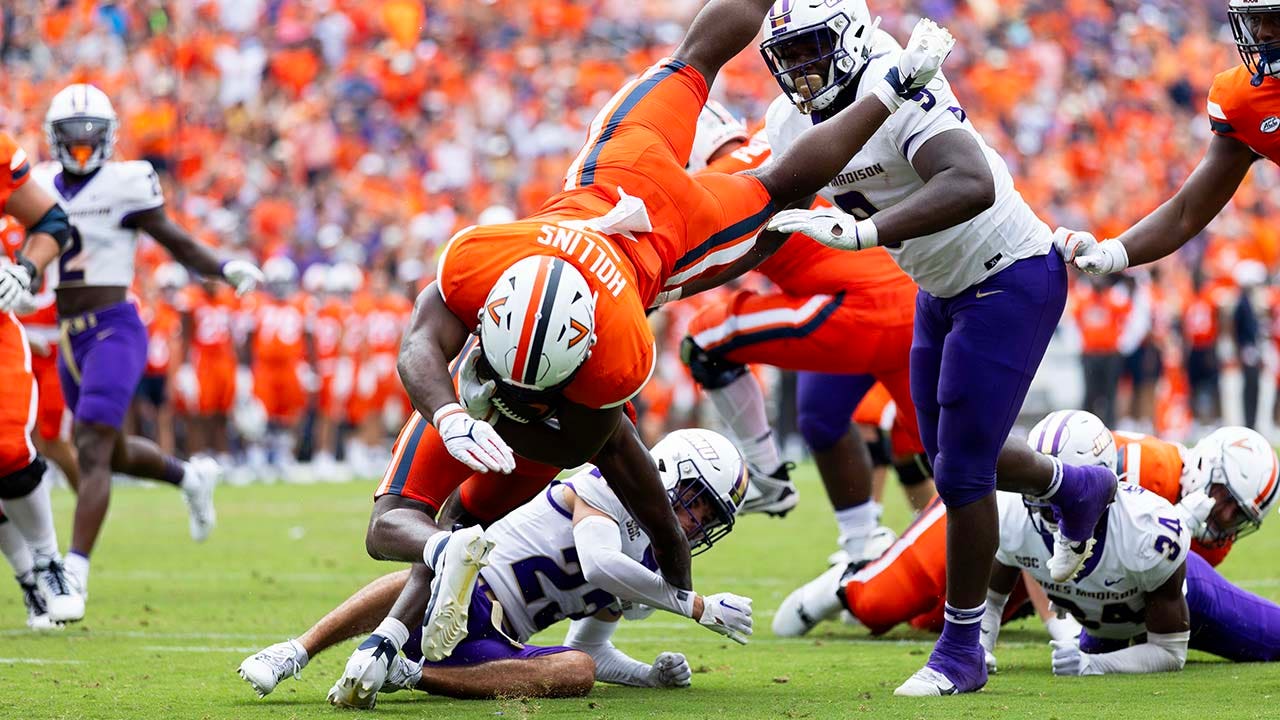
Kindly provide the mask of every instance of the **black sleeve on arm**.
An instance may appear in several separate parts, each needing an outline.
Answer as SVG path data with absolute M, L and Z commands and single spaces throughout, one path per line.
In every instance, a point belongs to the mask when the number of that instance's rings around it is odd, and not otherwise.
M 65 251 L 74 238 L 75 229 L 71 224 L 65 211 L 59 204 L 54 204 L 34 225 L 28 228 L 28 234 L 44 233 L 53 237 L 57 242 L 60 250 Z

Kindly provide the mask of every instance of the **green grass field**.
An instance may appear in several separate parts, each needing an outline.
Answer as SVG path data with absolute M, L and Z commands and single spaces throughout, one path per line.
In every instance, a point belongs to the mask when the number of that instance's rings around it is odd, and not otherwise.
M 289 680 L 263 701 L 234 672 L 241 659 L 261 647 L 297 634 L 363 582 L 393 567 L 368 559 L 362 545 L 372 483 L 343 485 L 226 487 L 218 490 L 220 525 L 208 544 L 194 545 L 187 537 L 185 512 L 176 493 L 162 488 L 119 488 L 94 562 L 88 620 L 58 633 L 37 635 L 27 632 L 16 584 L 0 583 L 0 718 L 269 718 L 278 719 L 346 716 L 325 703 L 327 690 L 340 672 L 355 641 L 314 659 L 297 682 Z M 661 614 L 619 630 L 617 645 L 644 661 L 665 650 L 685 652 L 695 670 L 693 688 L 676 692 L 599 686 L 588 698 L 569 700 L 459 702 L 416 693 L 385 696 L 374 712 L 379 717 L 767 718 L 934 717 L 1059 719 L 1082 718 L 1280 717 L 1280 670 L 1262 665 L 1232 665 L 1195 653 L 1181 675 L 1064 679 L 1051 676 L 1047 637 L 1036 620 L 1023 621 L 1002 632 L 1001 673 L 978 695 L 922 701 L 891 697 L 893 688 L 923 662 L 933 639 L 908 630 L 871 641 L 864 631 L 829 622 L 801 641 L 775 639 L 769 629 L 772 612 L 791 589 L 823 570 L 825 557 L 834 547 L 834 522 L 811 467 L 800 471 L 803 502 L 785 521 L 750 516 L 721 544 L 695 562 L 696 585 L 704 592 L 732 591 L 754 597 L 759 628 L 749 646 L 739 647 L 678 617 Z M 1226 575 L 1257 593 L 1280 599 L 1280 521 L 1243 542 L 1222 568 Z M 62 543 L 67 542 L 72 497 L 61 491 L 54 496 Z M 891 488 L 889 524 L 902 527 L 908 516 Z M 552 645 L 564 637 L 561 627 L 538 639 Z

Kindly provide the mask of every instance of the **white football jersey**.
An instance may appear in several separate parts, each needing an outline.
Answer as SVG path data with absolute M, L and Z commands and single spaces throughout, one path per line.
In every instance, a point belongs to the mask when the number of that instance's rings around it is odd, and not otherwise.
M 1079 577 L 1068 583 L 1053 583 L 1046 562 L 1052 554 L 1053 538 L 1036 530 L 1040 523 L 1033 523 L 1020 495 L 1000 492 L 997 497 L 1000 517 L 1000 545 L 996 558 L 1001 564 L 1026 570 L 1038 581 L 1055 604 L 1069 611 L 1092 635 L 1102 638 L 1128 640 L 1145 632 L 1145 594 L 1163 585 L 1184 562 L 1191 543 L 1190 534 L 1172 505 L 1158 495 L 1134 484 L 1121 483 L 1114 502 L 1108 512 L 1105 534 L 1101 536 Z
M 944 299 L 958 294 L 1020 260 L 1049 253 L 1053 243 L 1050 228 L 1038 218 L 1016 190 L 1004 160 L 986 144 L 969 121 L 945 78 L 940 73 L 924 92 L 922 100 L 908 102 L 895 112 L 835 178 L 819 194 L 846 212 L 862 219 L 900 203 L 925 185 L 910 162 L 921 146 L 940 133 L 960 129 L 970 134 L 984 150 L 995 184 L 995 204 L 969 221 L 934 234 L 909 240 L 888 250 L 903 270 L 926 292 Z M 773 101 L 766 115 L 766 131 L 775 156 L 780 156 L 814 121 L 798 111 L 784 95 Z M 873 54 L 860 80 L 857 95 L 864 98 L 896 62 L 902 49 L 890 35 L 878 30 Z
M 79 232 L 80 240 L 64 251 L 59 262 L 58 288 L 90 286 L 131 286 L 134 276 L 134 264 L 138 231 L 122 225 L 129 216 L 162 206 L 164 199 L 159 180 L 151 164 L 145 161 L 106 162 L 85 184 L 75 189 L 63 179 L 61 165 L 55 162 L 43 163 L 33 169 L 34 180 L 60 203 Z
M 572 516 L 562 499 L 565 487 L 572 488 L 579 498 L 616 521 L 620 529 L 622 553 L 657 571 L 648 539 L 595 469 L 587 469 L 562 482 L 554 483 L 538 496 L 492 525 L 486 533 L 495 546 L 481 575 L 499 601 L 519 640 L 523 642 L 537 632 L 565 618 L 585 617 L 613 604 L 616 598 L 608 592 L 588 584 L 583 576 L 574 542 Z

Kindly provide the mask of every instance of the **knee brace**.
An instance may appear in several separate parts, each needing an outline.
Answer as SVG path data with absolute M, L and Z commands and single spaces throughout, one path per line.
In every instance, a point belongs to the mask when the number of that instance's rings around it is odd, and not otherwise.
M 747 372 L 747 366 L 731 362 L 716 356 L 713 352 L 709 352 L 700 347 L 691 336 L 686 336 L 682 341 L 680 351 L 682 361 L 689 366 L 693 378 L 702 388 L 711 390 L 725 387 Z
M 41 483 L 46 467 L 43 457 L 37 456 L 35 460 L 26 467 L 0 479 L 0 500 L 14 500 L 22 498 L 31 493 Z
M 923 483 L 933 478 L 933 470 L 925 454 L 921 453 L 912 456 L 902 461 L 893 463 L 901 486 L 910 487 Z
M 866 445 L 872 462 L 872 467 L 882 467 L 893 465 L 892 450 L 892 446 L 890 434 L 881 428 L 876 428 L 876 438 L 866 441 Z

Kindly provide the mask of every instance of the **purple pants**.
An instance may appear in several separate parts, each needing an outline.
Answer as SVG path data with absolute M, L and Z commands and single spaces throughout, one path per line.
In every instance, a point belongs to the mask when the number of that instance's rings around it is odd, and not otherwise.
M 922 441 L 934 469 L 937 491 L 948 507 L 961 507 L 986 497 L 996 489 L 996 460 L 1016 418 L 1066 303 L 1067 282 L 1064 263 L 1055 250 L 1046 255 L 1020 260 L 994 276 L 951 298 L 939 298 L 922 291 L 918 293 L 910 365 L 911 385 Z
M 100 424 L 121 429 L 132 398 L 146 365 L 148 342 L 146 331 L 135 306 L 129 302 L 123 302 L 92 312 L 60 319 L 62 338 L 58 366 L 64 400 L 77 422 Z
M 1190 648 L 1210 653 L 1235 662 L 1270 662 L 1280 660 L 1280 605 L 1234 586 L 1217 572 L 1211 565 L 1197 554 L 1190 553 L 1186 563 L 1186 597 L 1189 609 L 1191 629 Z M 1131 641 L 1102 639 L 1091 636 L 1085 631 L 1080 638 L 1080 646 L 1085 652 L 1097 654 L 1124 649 Z
M 821 452 L 834 446 L 848 431 L 851 425 L 851 418 L 859 403 L 875 383 L 875 378 L 870 375 L 845 375 L 803 371 L 797 374 L 797 424 L 806 443 L 812 450 Z
M 498 660 L 524 660 L 566 652 L 573 649 L 565 646 L 536 646 L 525 644 L 521 647 L 516 646 L 494 627 L 492 619 L 492 602 L 478 586 L 473 593 L 469 609 L 467 636 L 449 657 L 437 662 L 429 662 L 425 665 L 438 667 L 475 665 Z M 416 662 L 422 662 L 421 647 L 421 626 L 419 625 L 411 635 L 403 650 L 405 657 Z

